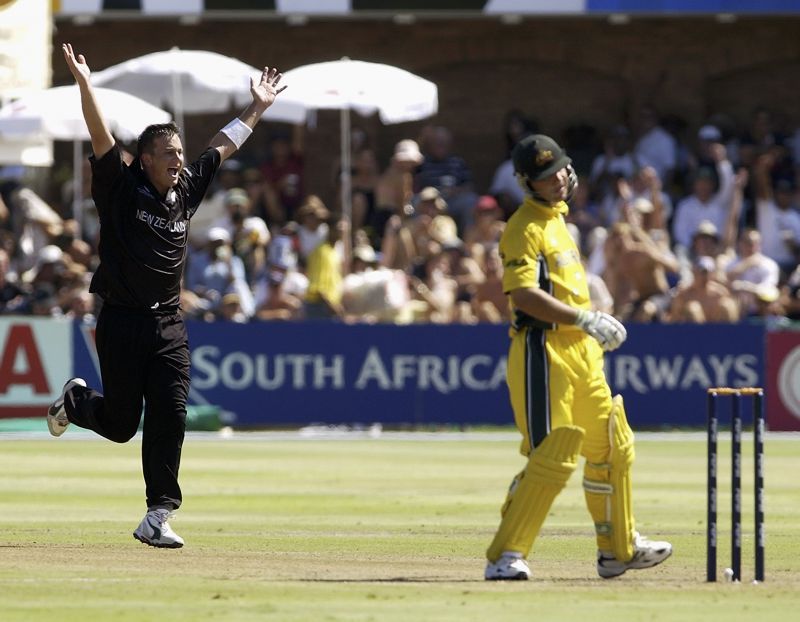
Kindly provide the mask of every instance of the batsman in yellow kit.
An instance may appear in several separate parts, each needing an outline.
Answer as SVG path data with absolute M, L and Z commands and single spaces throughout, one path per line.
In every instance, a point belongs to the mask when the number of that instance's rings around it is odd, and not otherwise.
M 613 397 L 604 375 L 603 354 L 620 346 L 626 338 L 626 329 L 614 317 L 591 309 L 587 281 L 578 250 L 566 227 L 567 200 L 578 184 L 569 156 L 551 137 L 532 134 L 522 139 L 511 152 L 515 173 L 527 196 L 508 222 L 499 245 L 504 268 L 503 289 L 510 298 L 513 310 L 507 380 L 515 421 L 523 437 L 521 452 L 528 460 L 523 470 L 514 478 L 501 511 L 501 523 L 487 551 L 486 580 L 526 580 L 531 576 L 527 558 L 553 502 L 577 467 L 579 455 L 585 457 L 583 485 L 587 505 L 595 526 L 598 547 L 597 572 L 603 579 L 619 576 L 628 570 L 653 567 L 672 555 L 670 543 L 648 540 L 636 532 L 631 500 L 631 468 L 634 457 L 634 439 L 620 395 Z

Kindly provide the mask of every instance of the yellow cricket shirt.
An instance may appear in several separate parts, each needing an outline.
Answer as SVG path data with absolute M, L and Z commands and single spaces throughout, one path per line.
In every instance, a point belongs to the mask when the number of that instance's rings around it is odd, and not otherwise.
M 501 238 L 499 248 L 504 270 L 502 283 L 505 294 L 519 288 L 541 288 L 571 307 L 591 309 L 587 280 L 578 250 L 566 227 L 564 216 L 568 211 L 568 206 L 562 202 L 553 207 L 539 203 L 528 197 L 509 219 Z M 581 329 L 573 325 L 561 325 L 557 327 L 537 320 L 514 308 L 514 328 L 533 326 L 568 331 Z
M 313 303 L 321 302 L 323 297 L 332 304 L 340 304 L 342 296 L 342 278 L 339 257 L 331 243 L 323 242 L 309 255 L 307 262 L 307 275 L 309 283 L 306 295 L 306 301 Z

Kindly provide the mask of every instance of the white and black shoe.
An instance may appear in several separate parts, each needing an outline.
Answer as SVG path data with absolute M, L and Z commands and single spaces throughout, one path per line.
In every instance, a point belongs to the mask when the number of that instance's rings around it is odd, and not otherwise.
M 181 548 L 184 544 L 184 540 L 173 531 L 167 520 L 172 517 L 172 513 L 166 509 L 161 508 L 159 509 L 149 510 L 139 525 L 133 533 L 133 537 L 141 542 L 150 546 L 161 548 Z
M 530 567 L 520 553 L 506 552 L 495 562 L 488 561 L 485 572 L 485 580 L 528 580 L 531 575 Z
M 611 552 L 599 550 L 597 560 L 597 572 L 601 578 L 612 578 L 622 575 L 629 569 L 643 569 L 653 567 L 665 561 L 672 553 L 672 545 L 665 541 L 651 541 L 641 536 L 638 532 L 634 532 L 634 553 L 632 558 L 626 562 L 618 561 Z
M 70 423 L 67 417 L 65 406 L 65 398 L 67 393 L 76 386 L 87 387 L 86 383 L 83 379 L 75 377 L 66 382 L 59 397 L 50 406 L 47 413 L 47 422 L 48 428 L 52 436 L 57 437 L 61 436 L 65 431 Z

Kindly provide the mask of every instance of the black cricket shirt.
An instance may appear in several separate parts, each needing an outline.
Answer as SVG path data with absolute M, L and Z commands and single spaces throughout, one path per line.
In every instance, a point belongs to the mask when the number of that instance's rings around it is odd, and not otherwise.
M 210 147 L 194 162 L 184 167 L 179 176 L 176 186 L 168 191 L 166 197 L 161 197 L 145 175 L 138 158 L 129 166 L 123 162 L 119 147 L 115 144 L 110 151 L 98 159 L 90 157 L 92 168 L 92 195 L 98 211 L 100 223 L 99 256 L 101 260 L 90 285 L 90 292 L 100 295 L 107 304 L 160 314 L 177 311 L 179 304 L 181 279 L 186 258 L 189 222 L 204 196 L 221 160 L 218 150 Z

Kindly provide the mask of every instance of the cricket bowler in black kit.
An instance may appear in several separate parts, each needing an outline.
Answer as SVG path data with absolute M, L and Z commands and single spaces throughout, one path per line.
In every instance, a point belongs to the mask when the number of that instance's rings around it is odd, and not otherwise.
M 156 547 L 179 548 L 185 543 L 166 522 L 172 513 L 183 502 L 178 477 L 190 378 L 190 361 L 187 334 L 179 307 L 180 285 L 186 257 L 189 223 L 221 162 L 232 155 L 248 137 L 261 116 L 284 87 L 277 88 L 282 74 L 265 67 L 259 80 L 251 79 L 252 102 L 242 114 L 217 133 L 199 159 L 185 166 L 182 144 L 175 124 L 152 125 L 145 129 L 138 141 L 138 158 L 127 166 L 97 104 L 90 81 L 90 70 L 82 54 L 76 57 L 69 43 L 62 46 L 65 59 L 80 89 L 83 113 L 92 142 L 92 193 L 100 219 L 99 265 L 89 288 L 104 300 L 96 325 L 96 342 L 104 393 L 88 388 L 80 377 L 67 381 L 60 397 L 49 408 L 47 418 L 51 435 L 60 436 L 71 422 L 115 442 L 125 443 L 135 435 L 144 409 L 142 456 L 148 512 L 132 535 L 141 542 Z

